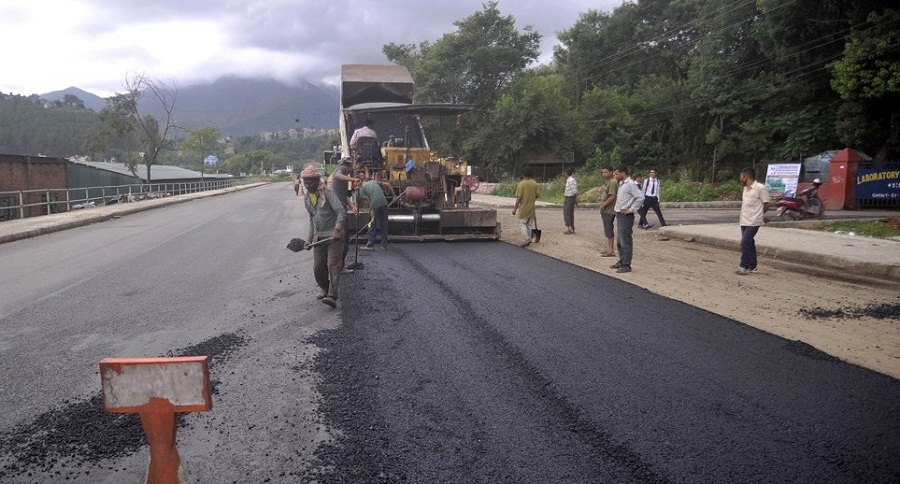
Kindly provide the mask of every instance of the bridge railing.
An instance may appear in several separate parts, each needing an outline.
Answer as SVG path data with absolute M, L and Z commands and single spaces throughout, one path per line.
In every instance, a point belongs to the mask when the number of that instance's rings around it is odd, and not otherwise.
M 183 182 L 169 182 L 112 186 L 102 186 L 62 189 L 41 189 L 17 191 L 0 191 L 0 222 L 10 220 L 51 214 L 112 204 L 221 189 L 254 182 L 256 179 L 244 178 L 233 178 Z

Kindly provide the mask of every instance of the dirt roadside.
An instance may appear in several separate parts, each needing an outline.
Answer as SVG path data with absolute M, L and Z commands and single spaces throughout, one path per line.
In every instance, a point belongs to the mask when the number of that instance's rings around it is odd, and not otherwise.
M 575 217 L 577 234 L 562 235 L 565 228 L 560 209 L 542 208 L 537 213 L 542 233 L 541 242 L 521 250 L 530 250 L 635 284 L 657 294 L 695 306 L 788 339 L 801 341 L 838 358 L 900 379 L 900 320 L 896 317 L 813 318 L 804 315 L 804 311 L 833 310 L 850 307 L 866 307 L 874 304 L 897 303 L 900 284 L 856 278 L 830 278 L 808 275 L 787 263 L 761 258 L 759 274 L 741 276 L 734 273 L 739 260 L 739 253 L 705 245 L 660 237 L 656 230 L 634 230 L 633 273 L 619 274 L 609 267 L 616 259 L 599 257 L 606 242 L 597 210 L 577 210 Z M 516 245 L 524 240 L 510 209 L 499 208 L 498 220 L 502 225 L 502 240 Z

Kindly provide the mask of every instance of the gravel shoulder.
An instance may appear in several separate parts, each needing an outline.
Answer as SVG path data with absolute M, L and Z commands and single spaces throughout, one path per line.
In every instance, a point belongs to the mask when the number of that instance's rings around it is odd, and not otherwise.
M 895 310 L 878 312 L 878 306 L 898 307 L 900 284 L 862 278 L 824 277 L 806 273 L 797 265 L 761 258 L 759 274 L 740 276 L 734 273 L 739 257 L 738 252 L 659 236 L 658 230 L 635 230 L 633 273 L 618 274 L 608 266 L 616 260 L 598 256 L 606 244 L 598 211 L 577 209 L 575 217 L 577 234 L 563 235 L 564 227 L 561 210 L 544 208 L 537 211 L 542 237 L 540 244 L 531 244 L 527 249 L 632 283 L 654 293 L 704 309 L 790 340 L 801 341 L 842 360 L 900 379 L 900 319 Z M 497 220 L 503 225 L 502 241 L 515 244 L 524 240 L 519 231 L 517 220 L 508 209 L 500 208 Z

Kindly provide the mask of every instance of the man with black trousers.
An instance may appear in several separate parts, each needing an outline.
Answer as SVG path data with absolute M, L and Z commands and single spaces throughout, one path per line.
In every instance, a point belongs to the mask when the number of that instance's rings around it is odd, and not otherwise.
M 659 205 L 660 186 L 661 184 L 657 177 L 657 171 L 654 169 L 650 169 L 648 178 L 643 182 L 642 191 L 644 195 L 644 200 L 643 205 L 638 212 L 640 217 L 638 226 L 642 229 L 648 229 L 652 227 L 648 222 L 646 216 L 649 210 L 653 209 L 659 221 L 661 226 L 666 226 L 666 224 Z

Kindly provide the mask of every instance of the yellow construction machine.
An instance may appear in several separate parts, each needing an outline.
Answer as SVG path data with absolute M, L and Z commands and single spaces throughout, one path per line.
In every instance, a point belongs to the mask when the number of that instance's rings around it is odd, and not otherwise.
M 414 81 L 405 67 L 393 65 L 342 65 L 340 129 L 343 156 L 350 156 L 355 172 L 360 176 L 381 181 L 390 204 L 388 211 L 390 240 L 430 240 L 500 239 L 500 227 L 494 209 L 468 207 L 472 192 L 478 187 L 478 178 L 472 174 L 466 161 L 457 157 L 439 158 L 430 149 L 420 118 L 426 116 L 448 117 L 455 118 L 472 109 L 471 105 L 447 104 L 414 104 Z M 368 215 L 350 215 L 351 233 L 359 233 L 368 223 Z M 358 136 L 355 145 L 350 147 L 354 132 L 365 125 L 370 120 L 376 136 Z

